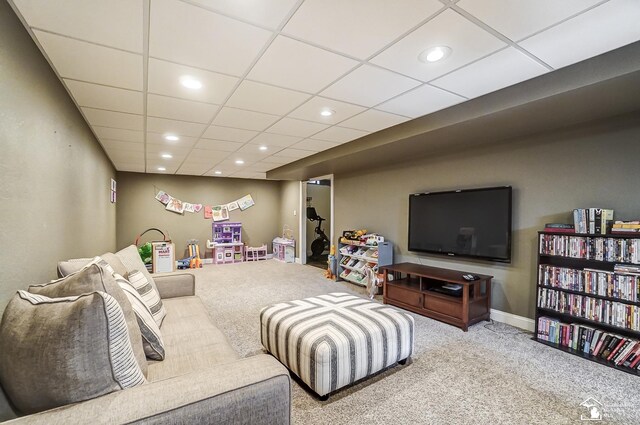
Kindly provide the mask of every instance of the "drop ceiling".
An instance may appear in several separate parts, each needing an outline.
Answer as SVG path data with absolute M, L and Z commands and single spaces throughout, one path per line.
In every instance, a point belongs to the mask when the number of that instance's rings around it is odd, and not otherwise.
M 71 0 L 63 1 L 9 0 L 74 101 L 118 171 L 265 179 L 267 172 L 396 125 L 539 76 L 640 40 L 640 0 L 461 0 L 457 1 L 435 0 Z M 451 54 L 439 62 L 423 63 L 417 58 L 427 47 L 448 46 Z M 200 81 L 201 89 L 189 89 L 180 84 L 185 75 Z M 167 141 L 166 135 L 178 136 L 179 140 Z M 334 112 L 329 116 L 320 115 L 325 109 Z

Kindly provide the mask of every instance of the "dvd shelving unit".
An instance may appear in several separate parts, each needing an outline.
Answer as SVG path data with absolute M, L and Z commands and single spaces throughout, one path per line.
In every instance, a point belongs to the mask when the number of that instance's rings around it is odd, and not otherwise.
M 370 265 L 376 272 L 380 266 L 389 265 L 393 263 L 393 244 L 387 241 L 378 243 L 378 245 L 369 245 L 356 241 L 345 240 L 340 242 L 338 247 L 337 258 L 338 271 L 337 272 L 337 280 L 344 280 L 362 286 L 366 286 L 367 281 L 364 272 L 365 266 Z
M 640 233 L 616 234 L 586 234 L 549 232 L 539 232 L 538 250 L 537 297 L 535 319 L 535 340 L 544 344 L 598 363 L 639 376 L 640 363 Z

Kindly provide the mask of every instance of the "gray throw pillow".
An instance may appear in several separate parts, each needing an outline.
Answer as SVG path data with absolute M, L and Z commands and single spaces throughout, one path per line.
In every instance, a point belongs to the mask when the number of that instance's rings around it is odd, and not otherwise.
M 6 307 L 0 327 L 0 383 L 15 407 L 23 414 L 29 414 L 101 396 L 121 389 L 134 387 L 147 382 L 135 359 L 122 309 L 113 297 L 103 292 L 94 292 L 72 297 L 50 298 L 20 290 Z
M 151 312 L 140 295 L 132 285 L 122 276 L 115 274 L 114 276 L 116 281 L 127 297 L 133 308 L 142 335 L 144 352 L 148 358 L 155 360 L 164 360 L 165 356 L 165 351 L 160 329 L 153 317 Z
M 115 298 L 123 311 L 135 356 L 141 369 L 146 377 L 147 369 L 147 362 L 143 347 L 141 333 L 137 323 L 137 320 L 130 303 L 126 296 L 113 277 L 113 270 L 101 257 L 96 257 L 93 261 L 78 272 L 57 280 L 43 284 L 29 286 L 28 291 L 32 293 L 54 298 L 74 296 L 97 291 L 105 292 Z
M 79 271 L 94 260 L 93 258 L 82 258 L 78 259 L 71 259 L 58 262 L 57 269 L 58 267 L 58 276 L 62 278 Z M 128 273 L 126 268 L 115 254 L 108 252 L 98 256 L 108 263 L 112 268 L 114 272 L 119 274 L 126 278 Z

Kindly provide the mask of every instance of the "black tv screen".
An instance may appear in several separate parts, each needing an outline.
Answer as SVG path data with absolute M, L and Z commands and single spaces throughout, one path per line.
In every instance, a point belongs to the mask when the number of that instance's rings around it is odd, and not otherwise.
M 452 256 L 471 257 L 503 262 L 511 262 L 511 212 L 512 190 L 510 186 L 500 187 L 411 194 L 409 198 L 409 223 L 408 250 Z

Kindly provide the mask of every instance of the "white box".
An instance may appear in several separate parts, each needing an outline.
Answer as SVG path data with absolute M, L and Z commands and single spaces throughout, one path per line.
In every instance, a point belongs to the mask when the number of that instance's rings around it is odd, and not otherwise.
M 175 271 L 175 249 L 173 243 L 163 242 L 152 242 L 152 257 L 153 273 L 171 272 Z

